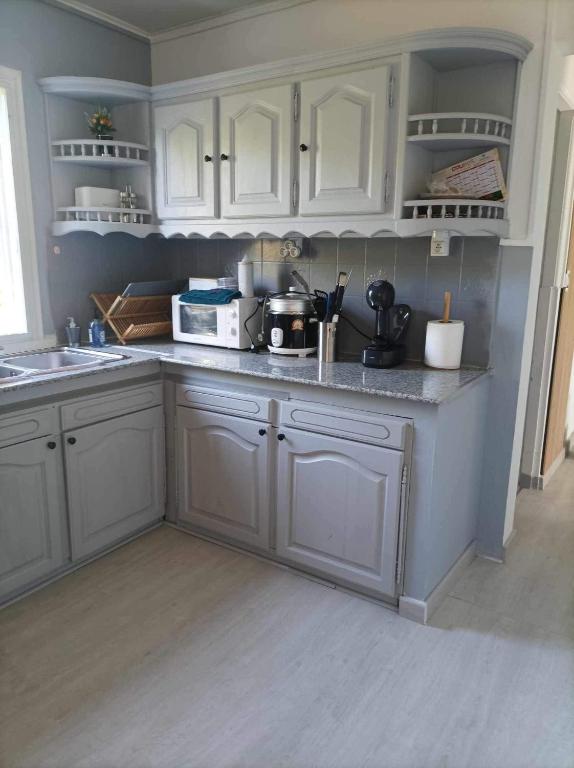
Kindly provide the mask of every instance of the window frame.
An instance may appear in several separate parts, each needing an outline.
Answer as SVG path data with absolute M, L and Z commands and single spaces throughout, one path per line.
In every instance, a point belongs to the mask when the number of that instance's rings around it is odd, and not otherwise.
M 0 335 L 0 350 L 9 352 L 41 345 L 46 342 L 43 329 L 39 282 L 35 221 L 32 194 L 21 71 L 0 65 L 0 86 L 6 93 L 16 204 L 16 210 L 23 281 L 25 309 L 28 329 L 26 333 L 5 335 Z

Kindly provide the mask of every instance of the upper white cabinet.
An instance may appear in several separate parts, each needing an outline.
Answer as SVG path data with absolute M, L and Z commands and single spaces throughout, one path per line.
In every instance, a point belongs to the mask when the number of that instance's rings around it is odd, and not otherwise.
M 155 125 L 156 178 L 157 215 L 161 219 L 202 218 L 215 216 L 215 146 L 214 141 L 215 119 L 215 99 L 211 98 L 190 103 L 156 107 L 154 115 Z
M 514 138 L 521 136 L 521 126 L 513 125 L 522 64 L 532 46 L 527 40 L 508 32 L 474 28 L 433 29 L 353 50 L 314 52 L 302 57 L 150 87 L 95 78 L 55 77 L 43 79 L 52 156 L 51 168 L 55 219 L 53 233 L 58 235 L 81 229 L 103 234 L 120 230 L 141 237 L 151 234 L 217 237 L 305 236 L 427 236 L 436 229 L 459 235 L 507 236 L 510 232 L 507 214 L 509 197 L 515 211 L 523 194 L 513 170 L 532 161 L 513 150 Z M 472 182 L 428 185 L 432 175 L 487 151 L 497 151 L 489 166 L 499 185 L 494 189 L 475 188 Z M 74 189 L 81 185 L 122 188 L 129 184 L 137 196 L 137 210 L 103 207 L 82 208 L 74 205 Z M 89 140 L 83 114 L 99 104 L 110 107 L 117 131 L 113 141 Z M 154 118 L 151 122 L 148 100 L 152 101 Z
M 388 125 L 390 66 L 380 66 L 372 69 L 303 81 L 301 85 L 300 146 L 300 200 L 299 207 L 301 215 L 320 214 L 383 213 L 385 209 L 385 168 Z
M 220 133 L 221 213 L 223 217 L 288 216 L 292 213 L 292 161 L 293 89 L 290 84 L 225 96 L 220 99 Z

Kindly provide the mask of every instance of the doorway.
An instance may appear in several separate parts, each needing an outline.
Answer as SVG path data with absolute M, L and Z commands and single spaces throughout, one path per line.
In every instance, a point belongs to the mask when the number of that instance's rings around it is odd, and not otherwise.
M 573 395 L 571 385 L 574 380 L 572 373 L 574 357 L 574 206 L 571 217 L 570 233 L 564 283 L 561 292 L 559 307 L 556 340 L 552 370 L 549 401 L 545 432 L 542 465 L 542 477 L 549 481 L 566 456 L 570 436 L 569 409 Z

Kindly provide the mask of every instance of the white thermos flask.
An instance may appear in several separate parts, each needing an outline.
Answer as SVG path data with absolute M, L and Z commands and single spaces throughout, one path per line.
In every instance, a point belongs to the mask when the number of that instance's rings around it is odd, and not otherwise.
M 241 262 L 238 263 L 238 288 L 244 298 L 254 297 L 254 272 L 253 263 L 247 260 L 247 256 L 244 256 Z

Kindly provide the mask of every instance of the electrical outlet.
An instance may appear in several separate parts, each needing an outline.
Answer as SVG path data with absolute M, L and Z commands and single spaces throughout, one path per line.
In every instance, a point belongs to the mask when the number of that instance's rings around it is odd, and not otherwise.
M 431 238 L 430 249 L 430 257 L 444 257 L 449 255 L 450 233 L 447 231 L 443 231 L 433 230 Z

